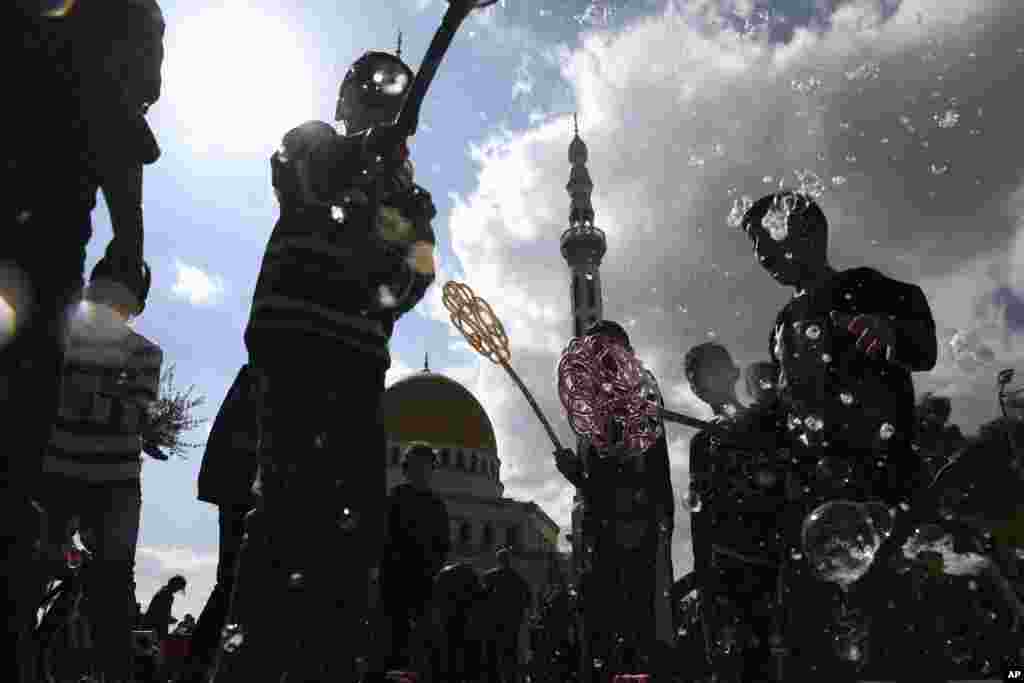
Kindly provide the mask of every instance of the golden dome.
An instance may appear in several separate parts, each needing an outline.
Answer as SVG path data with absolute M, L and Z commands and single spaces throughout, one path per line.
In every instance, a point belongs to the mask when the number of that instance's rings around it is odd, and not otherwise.
M 485 411 L 471 392 L 459 383 L 445 376 L 424 370 L 398 381 L 385 391 L 382 401 L 382 420 L 389 439 L 393 442 L 425 441 L 432 444 L 452 446 L 469 449 L 485 449 L 496 450 L 496 441 L 492 425 Z

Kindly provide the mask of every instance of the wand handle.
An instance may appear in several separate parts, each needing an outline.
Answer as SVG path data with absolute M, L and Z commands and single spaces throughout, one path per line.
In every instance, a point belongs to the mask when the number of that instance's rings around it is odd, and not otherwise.
M 556 434 L 532 395 L 513 368 L 505 361 L 501 359 L 500 363 L 519 387 L 545 429 L 552 443 L 557 450 L 563 450 L 563 447 Z
M 450 0 L 448 8 L 431 42 L 411 85 L 408 97 L 395 123 L 398 132 L 407 137 L 414 135 L 418 126 L 420 108 L 432 81 L 460 25 L 472 10 L 492 4 L 496 0 L 481 2 L 477 0 Z

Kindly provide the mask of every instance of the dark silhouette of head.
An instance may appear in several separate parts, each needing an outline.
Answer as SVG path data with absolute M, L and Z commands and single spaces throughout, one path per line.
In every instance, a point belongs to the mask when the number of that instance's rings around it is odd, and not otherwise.
M 588 336 L 600 335 L 622 345 L 629 351 L 633 351 L 628 334 L 622 326 L 614 321 L 606 320 L 601 320 L 595 322 L 588 327 L 585 334 Z
M 436 451 L 428 445 L 423 443 L 417 443 L 410 446 L 404 454 L 402 465 L 403 473 L 411 485 L 421 488 L 429 487 L 432 474 L 437 461 Z
M 168 581 L 167 585 L 174 593 L 185 590 L 187 583 L 186 579 L 181 575 L 175 575 Z
M 949 397 L 937 396 L 929 393 L 924 395 L 919 405 L 919 412 L 921 419 L 935 426 L 944 426 L 948 421 L 951 414 L 951 401 Z
M 773 402 L 777 395 L 778 366 L 773 361 L 760 361 L 749 364 L 743 371 L 746 391 L 756 404 L 764 404 Z
M 719 343 L 707 342 L 691 348 L 686 354 L 684 361 L 685 374 L 693 392 L 701 400 L 716 408 L 727 403 L 735 403 L 735 386 L 741 372 L 734 363 L 727 349 Z
M 779 284 L 795 287 L 812 280 L 827 267 L 828 227 L 827 219 L 818 204 L 807 195 L 791 191 L 784 191 L 763 197 L 753 204 L 743 217 L 741 227 L 753 244 L 755 255 L 759 262 Z
M 512 562 L 512 554 L 510 549 L 506 547 L 502 547 L 497 550 L 496 557 L 499 567 L 506 569 L 511 568 Z
M 413 71 L 397 56 L 386 52 L 372 51 L 366 53 L 353 63 L 340 85 L 336 109 L 335 120 L 344 126 L 345 134 L 353 134 L 372 127 L 393 122 L 401 110 L 414 78 Z

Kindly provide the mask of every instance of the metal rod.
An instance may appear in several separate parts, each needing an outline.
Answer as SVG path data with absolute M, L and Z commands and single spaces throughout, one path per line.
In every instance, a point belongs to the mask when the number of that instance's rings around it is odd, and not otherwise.
M 513 368 L 505 361 L 499 358 L 499 362 L 517 384 L 533 409 L 535 413 L 545 429 L 552 443 L 557 450 L 562 450 L 563 447 L 556 434 L 532 395 Z

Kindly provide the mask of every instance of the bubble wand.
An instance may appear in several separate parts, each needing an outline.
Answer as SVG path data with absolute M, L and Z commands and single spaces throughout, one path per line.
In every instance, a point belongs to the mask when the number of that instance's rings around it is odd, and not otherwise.
M 442 301 L 450 313 L 452 322 L 473 349 L 492 362 L 503 367 L 519 387 L 545 429 L 551 441 L 557 450 L 564 450 L 559 439 L 530 392 L 509 363 L 511 356 L 508 344 L 508 337 L 501 322 L 485 300 L 475 295 L 471 288 L 466 284 L 450 281 L 443 286 Z
M 589 440 L 599 450 L 607 448 L 614 439 L 608 434 L 609 420 L 622 425 L 622 440 L 631 451 L 644 451 L 652 445 L 662 434 L 661 420 L 705 430 L 728 443 L 756 447 L 756 443 L 740 444 L 741 438 L 722 426 L 664 408 L 654 377 L 631 352 L 599 335 L 573 338 L 562 354 L 557 370 L 559 397 L 574 433 Z

